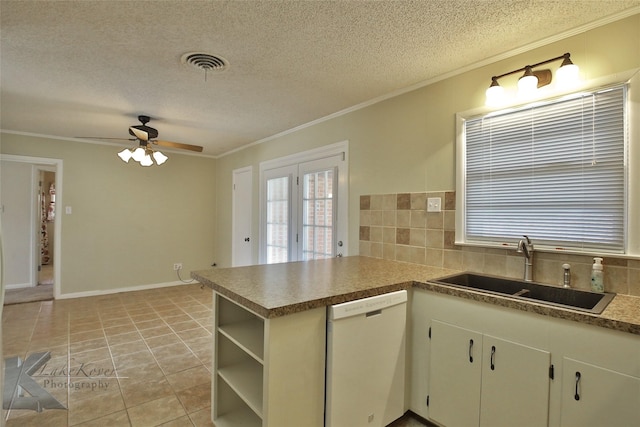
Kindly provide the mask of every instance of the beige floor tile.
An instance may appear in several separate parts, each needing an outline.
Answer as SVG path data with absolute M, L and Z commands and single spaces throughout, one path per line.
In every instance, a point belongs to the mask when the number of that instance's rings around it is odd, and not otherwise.
M 197 427 L 215 427 L 211 419 L 211 408 L 207 407 L 190 414 L 188 415 L 191 419 L 194 426 Z
M 176 394 L 188 414 L 207 407 L 211 405 L 211 383 L 202 383 L 204 384 L 197 385 L 193 387 L 176 392 Z
M 186 314 L 182 311 L 180 311 L 180 314 L 173 315 L 165 317 L 164 318 L 165 322 L 169 324 L 170 325 L 174 325 L 180 323 L 193 320 L 191 318 L 191 317 Z
M 169 334 L 173 332 L 169 327 L 165 325 L 160 326 L 152 328 L 140 330 L 140 333 L 144 339 L 146 339 Z
M 69 410 L 48 410 L 41 413 L 26 410 L 9 412 L 8 426 L 50 426 L 58 427 L 85 426 L 200 426 L 211 426 L 210 410 L 211 316 L 211 290 L 197 285 L 185 285 L 178 287 L 84 298 L 33 303 L 5 307 L 3 315 L 3 348 L 5 357 L 19 355 L 24 358 L 33 352 L 50 351 L 52 356 L 43 369 L 49 370 L 35 379 Z M 76 375 L 72 374 L 70 386 L 66 373 L 58 375 L 51 370 L 84 368 Z M 84 372 L 97 374 L 87 379 Z M 114 375 L 110 378 L 105 376 L 109 371 Z
M 193 320 L 188 320 L 188 321 L 177 323 L 171 324 L 171 328 L 175 331 L 177 332 L 181 331 L 188 330 L 200 327 L 198 323 Z
M 120 372 L 120 370 L 129 369 L 138 366 L 150 364 L 153 365 L 157 362 L 156 361 L 150 351 L 145 350 L 138 352 L 129 354 L 121 356 L 118 356 L 113 358 L 115 366 Z
M 193 424 L 190 419 L 189 416 L 185 415 L 185 416 L 179 418 L 160 425 L 159 427 L 193 427 Z
M 185 356 L 181 356 L 166 358 L 167 359 L 158 360 L 158 364 L 165 374 L 165 375 L 169 375 L 187 370 L 194 367 L 201 366 L 202 362 L 198 358 L 192 354 Z
M 118 335 L 129 333 L 138 332 L 133 322 L 124 323 L 116 326 L 106 327 L 104 329 L 104 334 L 109 338 Z
M 199 338 L 203 338 L 207 337 L 211 340 L 211 333 L 207 330 L 201 327 L 196 328 L 177 332 L 178 336 L 185 341 L 192 339 Z
M 67 414 L 67 410 L 47 410 L 40 413 L 32 411 L 22 411 L 21 416 L 15 417 L 10 417 L 5 424 L 6 427 L 40 427 L 44 426 L 67 427 L 68 425 Z
M 129 354 L 147 350 L 147 346 L 142 339 L 137 339 L 137 340 L 120 344 L 114 345 L 110 345 L 109 348 L 114 358 L 116 357 L 123 356 Z
M 134 341 L 140 340 L 142 338 L 138 332 L 129 332 L 121 334 L 118 335 L 110 336 L 107 338 L 109 346 L 113 346 Z
M 86 331 L 76 333 L 74 329 L 71 330 L 75 333 L 71 333 L 69 336 L 69 342 L 73 344 L 80 342 L 85 341 L 104 338 L 104 331 L 101 329 L 97 329 Z
M 180 342 L 178 343 L 169 345 L 155 348 L 152 349 L 153 354 L 158 361 L 168 358 L 172 358 L 178 356 L 187 356 L 191 354 L 190 350 L 184 343 Z
M 141 331 L 144 330 L 149 329 L 166 326 L 166 324 L 164 320 L 160 318 L 155 319 L 135 322 L 135 325 L 137 329 Z
M 111 427 L 128 427 L 131 425 L 129 419 L 128 414 L 125 409 L 122 411 L 116 412 L 96 419 L 79 424 L 77 424 L 73 427 L 104 427 L 106 426 Z
M 106 329 L 119 326 L 134 325 L 133 324 L 132 320 L 127 316 L 122 317 L 110 318 L 104 319 L 104 317 L 102 321 L 103 327 L 104 328 Z
M 152 350 L 156 348 L 165 346 L 170 345 L 179 344 L 183 342 L 179 336 L 172 332 L 172 333 L 165 335 L 157 336 L 149 338 L 145 338 L 145 342 Z
M 202 384 L 208 384 L 209 387 L 211 383 L 211 375 L 210 371 L 201 365 L 173 374 L 167 376 L 167 379 L 175 391 L 179 391 L 193 387 Z
M 175 395 L 147 402 L 141 405 L 134 407 L 128 409 L 129 416 L 133 427 L 146 427 L 159 425 L 176 419 L 184 416 L 186 413 L 180 402 Z
M 81 353 L 86 351 L 104 347 L 106 347 L 107 343 L 106 339 L 102 338 L 95 338 L 97 339 L 92 339 L 84 341 L 74 343 L 70 343 L 69 350 L 72 355 L 76 353 Z
M 88 391 L 85 393 L 93 393 L 96 395 L 83 399 L 71 399 L 69 403 L 69 426 L 73 426 L 84 422 L 97 419 L 126 409 L 119 390 L 116 392 L 96 392 Z
M 132 378 L 120 380 L 121 389 L 125 404 L 129 408 L 140 405 L 144 403 L 162 398 L 174 396 L 174 392 L 167 380 L 163 377 L 156 379 L 148 379 L 144 381 L 134 380 Z
M 99 348 L 73 354 L 71 361 L 73 363 L 78 363 L 83 362 L 88 363 L 92 362 L 111 358 L 111 353 L 108 347 Z

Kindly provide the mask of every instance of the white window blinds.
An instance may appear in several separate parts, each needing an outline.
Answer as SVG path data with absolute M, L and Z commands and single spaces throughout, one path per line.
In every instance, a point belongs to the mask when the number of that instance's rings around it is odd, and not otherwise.
M 617 86 L 577 97 L 499 114 L 469 119 L 465 123 L 465 150 L 466 176 L 464 200 L 465 240 L 469 242 L 506 243 L 527 235 L 538 244 L 574 250 L 603 250 L 613 252 L 623 252 L 625 247 L 625 222 L 626 190 L 625 165 L 626 136 L 625 125 L 626 86 Z

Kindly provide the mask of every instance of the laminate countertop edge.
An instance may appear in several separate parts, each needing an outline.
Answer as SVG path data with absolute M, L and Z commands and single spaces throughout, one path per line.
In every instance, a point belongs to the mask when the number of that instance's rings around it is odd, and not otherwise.
M 333 305 L 399 290 L 415 288 L 556 318 L 568 320 L 633 334 L 640 335 L 640 297 L 618 294 L 599 315 L 526 301 L 435 283 L 431 280 L 459 272 L 453 270 L 359 256 L 354 256 L 335 259 L 195 271 L 191 273 L 191 277 L 222 295 L 266 319 L 282 316 L 320 307 Z

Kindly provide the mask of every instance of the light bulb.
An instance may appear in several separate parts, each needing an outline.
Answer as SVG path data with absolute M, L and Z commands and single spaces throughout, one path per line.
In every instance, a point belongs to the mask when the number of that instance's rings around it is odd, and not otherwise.
M 538 79 L 533 73 L 530 67 L 526 67 L 525 73 L 518 81 L 518 95 L 522 97 L 531 97 L 537 91 Z
M 133 152 L 132 157 L 134 161 L 140 162 L 142 161 L 145 155 L 145 149 L 141 147 L 137 147 Z
M 140 165 L 143 166 L 149 166 L 153 165 L 153 162 L 151 157 L 148 153 L 147 155 L 146 153 L 140 162 Z
M 556 75 L 557 83 L 556 81 L 556 86 L 561 89 L 571 88 L 579 83 L 579 67 L 569 61 L 569 64 L 564 64 L 557 70 Z
M 486 100 L 485 104 L 488 106 L 498 106 L 504 104 L 505 101 L 504 88 L 497 84 L 495 85 L 491 85 L 486 91 Z
M 126 164 L 132 158 L 132 154 L 130 150 L 129 149 L 125 149 L 118 153 L 118 155 Z
M 169 158 L 159 151 L 154 151 L 153 153 L 153 157 L 158 165 L 161 165 Z

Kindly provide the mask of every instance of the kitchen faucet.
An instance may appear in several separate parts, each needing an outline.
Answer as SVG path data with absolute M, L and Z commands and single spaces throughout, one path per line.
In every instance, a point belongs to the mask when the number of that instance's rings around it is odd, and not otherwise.
M 517 248 L 517 252 L 523 254 L 525 263 L 524 274 L 524 280 L 528 282 L 532 282 L 533 266 L 533 256 L 534 248 L 528 236 L 523 235 L 524 239 L 519 240 Z

